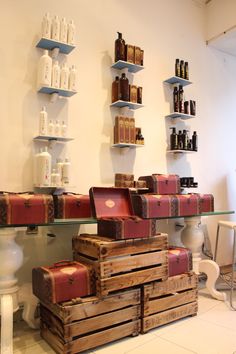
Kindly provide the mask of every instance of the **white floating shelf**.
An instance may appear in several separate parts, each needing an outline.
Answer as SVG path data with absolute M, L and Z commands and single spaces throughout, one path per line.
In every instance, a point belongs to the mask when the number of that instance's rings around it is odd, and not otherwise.
M 144 145 L 142 144 L 137 144 L 121 143 L 116 143 L 118 144 L 113 144 L 112 147 L 117 148 L 135 148 L 144 147 Z
M 183 86 L 186 86 L 192 84 L 192 82 L 188 80 L 175 76 L 173 76 L 166 80 L 163 81 L 170 84 L 179 84 Z
M 34 140 L 45 141 L 51 141 L 62 142 L 66 142 L 74 140 L 74 138 L 64 137 L 52 136 L 48 136 L 40 135 L 38 136 L 37 136 L 33 138 Z
M 117 108 L 127 107 L 134 110 L 140 108 L 145 107 L 142 104 L 130 102 L 128 101 L 117 100 L 119 101 L 114 102 L 109 106 L 114 107 L 119 107 Z
M 54 186 L 46 186 L 38 185 L 34 185 L 34 188 L 43 189 L 63 189 L 70 188 L 74 188 L 76 187 L 68 185 Z
M 50 87 L 43 87 L 45 86 L 41 87 L 38 90 L 39 93 L 52 94 L 56 94 L 60 96 L 66 97 L 70 97 L 76 94 L 77 93 L 76 91 L 72 91 L 58 88 Z
M 177 112 L 174 112 L 168 115 L 166 115 L 166 118 L 178 118 L 184 120 L 193 118 L 197 117 L 195 115 L 191 115 Z
M 116 62 L 111 66 L 111 67 L 115 69 L 119 69 L 119 70 L 127 68 L 129 72 L 135 73 L 139 71 L 144 69 L 144 66 L 120 60 Z
M 181 153 L 187 154 L 196 153 L 196 151 L 188 150 L 167 150 L 167 153 L 176 154 L 181 154 L 179 153 L 183 154 Z
M 36 43 L 36 47 L 49 50 L 54 50 L 52 49 L 59 48 L 60 53 L 68 54 L 75 48 L 75 47 L 76 46 L 65 43 L 57 41 L 50 39 L 45 38 L 41 38 L 37 44 Z

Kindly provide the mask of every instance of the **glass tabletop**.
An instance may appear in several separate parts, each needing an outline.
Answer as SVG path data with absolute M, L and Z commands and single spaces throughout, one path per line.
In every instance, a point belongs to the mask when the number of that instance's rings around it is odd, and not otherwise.
M 54 222 L 47 223 L 23 224 L 16 224 L 6 225 L 0 224 L 0 228 L 17 227 L 38 226 L 63 226 L 76 225 L 89 224 L 93 224 L 97 223 L 97 219 L 93 218 L 82 218 L 78 219 L 55 219 Z M 231 210 L 223 210 L 221 211 L 205 212 L 200 214 L 196 214 L 185 216 L 179 216 L 163 217 L 159 217 L 155 218 L 156 220 L 165 219 L 169 219 L 188 218 L 195 217 L 212 216 L 223 215 L 234 214 L 235 212 Z

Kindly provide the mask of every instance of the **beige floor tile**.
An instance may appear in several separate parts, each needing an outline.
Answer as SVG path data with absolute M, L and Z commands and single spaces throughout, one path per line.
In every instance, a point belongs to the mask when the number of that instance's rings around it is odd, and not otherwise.
M 182 346 L 179 346 L 161 338 L 156 338 L 155 340 L 151 340 L 151 341 L 136 348 L 130 351 L 126 351 L 123 353 L 132 354 L 180 354 L 184 354 L 197 353 L 192 351 L 188 350 Z
M 134 337 L 128 337 L 109 344 L 101 346 L 97 349 L 93 349 L 96 354 L 123 354 L 130 350 L 135 348 L 148 342 L 155 339 L 156 337 L 154 334 L 148 333 L 147 334 Z
M 42 340 L 31 346 L 24 347 L 17 350 L 14 349 L 14 354 L 41 354 L 46 353 L 51 354 L 55 354 L 55 350 L 54 352 L 51 348 L 45 341 Z
M 179 327 L 171 329 L 160 335 L 160 337 L 167 340 L 180 346 L 184 344 L 184 347 L 195 352 L 199 354 L 231 354 L 236 352 L 236 329 L 232 330 L 200 319 L 200 316 L 191 319 Z

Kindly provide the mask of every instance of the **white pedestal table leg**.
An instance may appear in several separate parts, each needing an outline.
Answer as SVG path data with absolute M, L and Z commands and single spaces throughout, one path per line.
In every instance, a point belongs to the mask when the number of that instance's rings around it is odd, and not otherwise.
M 1 354 L 13 354 L 13 312 L 18 309 L 18 301 L 17 297 L 18 287 L 16 286 L 17 280 L 15 276 L 15 272 L 20 268 L 23 262 L 23 253 L 21 247 L 15 243 L 16 232 L 14 228 L 2 228 L 0 231 L 0 287 L 1 309 Z
M 201 272 L 205 273 L 207 276 L 206 286 L 211 295 L 218 300 L 225 300 L 227 294 L 217 291 L 215 287 L 215 283 L 219 276 L 219 267 L 215 261 L 209 260 L 202 260 L 201 253 L 202 246 L 204 241 L 204 234 L 200 226 L 201 224 L 201 217 L 188 217 L 184 219 L 186 225 L 184 229 L 181 234 L 181 240 L 185 247 L 189 248 L 192 252 L 193 260 L 193 270 L 198 274 Z

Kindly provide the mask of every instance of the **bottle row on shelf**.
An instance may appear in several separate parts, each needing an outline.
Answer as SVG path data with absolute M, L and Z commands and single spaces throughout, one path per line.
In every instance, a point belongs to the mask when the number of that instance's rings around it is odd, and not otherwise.
M 51 87 L 60 89 L 73 91 L 76 92 L 77 88 L 78 81 L 77 72 L 75 65 L 73 65 L 70 69 L 65 62 L 61 68 L 57 60 L 53 62 L 52 58 L 48 55 L 48 50 L 44 50 L 43 54 L 40 58 L 38 66 L 37 85 L 38 88 L 45 87 Z
M 125 101 L 142 104 L 142 87 L 134 85 L 130 85 L 129 83 L 129 79 L 127 78 L 125 73 L 122 73 L 121 77 L 117 76 L 116 75 L 115 79 L 112 84 L 112 103 L 113 103 L 119 100 Z
M 118 37 L 115 42 L 115 62 L 119 61 L 120 60 L 129 62 L 134 64 L 143 66 L 144 51 L 139 47 L 137 46 L 126 44 L 124 39 L 122 37 L 122 33 L 118 32 Z
M 48 151 L 47 147 L 43 148 L 45 149 L 40 149 L 39 153 L 36 153 L 34 160 L 34 185 L 37 187 L 57 187 L 68 186 L 70 182 L 70 162 L 67 157 L 63 162 L 62 159 L 57 159 L 56 165 L 52 169 L 52 159 L 51 155 Z
M 185 114 L 196 115 L 196 102 L 193 100 L 185 101 L 184 96 L 184 92 L 182 84 L 181 86 L 180 84 L 179 88 L 175 86 L 174 88 L 173 95 L 173 108 L 174 112 L 184 113 Z
M 198 138 L 197 133 L 198 132 L 194 131 L 191 138 L 189 138 L 188 133 L 188 131 L 184 129 L 183 131 L 181 130 L 178 131 L 178 135 L 176 132 L 176 128 L 174 127 L 169 128 L 172 129 L 172 133 L 170 135 L 170 150 L 180 150 L 193 151 L 197 151 L 198 149 L 197 142 Z
M 186 62 L 183 60 L 176 59 L 175 66 L 175 76 L 179 77 L 186 80 L 189 80 L 189 67 L 188 62 Z
M 51 39 L 55 41 L 59 41 L 63 43 L 67 43 L 73 45 L 74 45 L 75 41 L 75 26 L 73 20 L 71 20 L 67 23 L 65 18 L 63 17 L 60 21 L 58 16 L 56 14 L 52 19 L 49 14 L 50 13 L 46 13 L 43 18 L 42 23 L 42 37 L 47 39 Z
M 121 116 L 116 116 L 115 120 L 114 133 L 114 144 L 126 143 L 129 144 L 137 144 L 144 145 L 144 139 L 141 133 L 141 128 L 135 127 L 135 119 L 133 118 Z
M 45 107 L 44 106 L 40 112 L 39 123 L 39 136 L 47 136 L 60 137 L 64 137 L 64 139 L 67 135 L 67 126 L 64 121 L 60 122 L 59 120 L 49 120 L 48 122 L 48 115 Z

